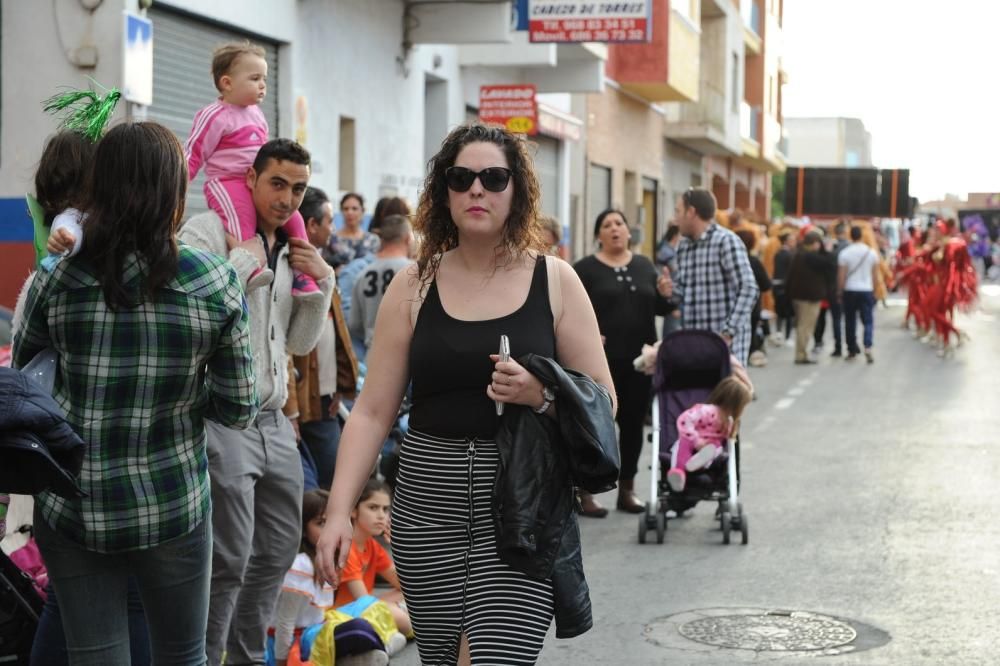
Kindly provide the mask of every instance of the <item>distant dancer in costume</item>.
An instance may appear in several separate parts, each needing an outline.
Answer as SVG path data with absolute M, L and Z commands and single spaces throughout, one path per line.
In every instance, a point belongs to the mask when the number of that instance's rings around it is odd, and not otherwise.
M 918 228 L 913 228 L 909 233 L 908 238 L 901 243 L 895 255 L 895 283 L 901 285 L 905 285 L 907 289 L 907 310 L 902 324 L 902 328 L 909 328 L 911 319 L 915 322 L 916 328 L 915 334 L 919 336 L 922 330 L 926 334 L 927 325 L 924 320 L 922 306 L 923 280 L 917 278 L 917 273 L 923 268 L 917 260 L 923 245 L 923 237 Z
M 948 226 L 938 221 L 929 234 L 929 243 L 923 260 L 929 262 L 929 270 L 924 273 L 928 279 L 925 302 L 925 312 L 930 323 L 941 355 L 948 353 L 953 335 L 959 342 L 968 337 L 954 325 L 954 312 L 956 308 L 968 310 L 977 299 L 978 277 L 965 240 L 958 236 L 950 235 Z

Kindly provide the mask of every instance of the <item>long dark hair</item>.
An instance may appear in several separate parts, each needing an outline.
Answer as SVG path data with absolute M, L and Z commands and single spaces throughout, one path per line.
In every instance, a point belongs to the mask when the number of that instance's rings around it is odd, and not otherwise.
M 110 309 L 135 307 L 145 298 L 154 301 L 156 292 L 177 274 L 178 252 L 175 231 L 183 215 L 188 173 L 181 145 L 170 130 L 154 122 L 123 123 L 111 129 L 98 144 L 94 159 L 85 211 L 87 218 L 81 257 L 91 261 L 103 290 L 105 302 Z M 128 290 L 123 281 L 126 256 L 137 253 L 144 263 L 141 293 Z
M 355 192 L 348 192 L 341 197 L 340 202 L 340 209 L 351 199 L 355 199 L 358 203 L 360 208 L 364 209 L 365 203 L 364 199 L 362 195 Z
M 44 220 L 45 226 L 50 227 L 56 215 L 71 207 L 83 207 L 86 183 L 95 152 L 95 144 L 80 132 L 64 130 L 48 139 L 35 174 L 35 196 L 44 211 L 45 216 Z
M 301 536 L 299 552 L 307 554 L 314 563 L 314 581 L 320 585 L 319 567 L 315 565 L 317 554 L 315 545 L 309 542 L 307 535 L 307 526 L 315 518 L 324 514 L 329 496 L 327 491 L 320 489 L 316 489 L 305 492 L 303 496 L 301 520 L 302 524 Z
M 392 491 L 389 485 L 384 481 L 373 478 L 368 480 L 363 488 L 355 507 L 356 508 L 375 494 L 380 492 L 385 494 L 391 499 L 392 495 Z
M 369 226 L 369 231 L 373 232 L 377 232 L 384 219 L 391 215 L 402 215 L 409 218 L 411 212 L 409 207 L 405 200 L 399 197 L 382 197 L 376 204 Z
M 617 214 L 622 220 L 625 226 L 630 229 L 628 220 L 623 211 L 616 208 L 609 208 L 600 212 L 596 218 L 594 225 L 594 238 L 598 238 L 603 223 L 608 216 L 612 214 Z
M 540 212 L 540 188 L 526 140 L 501 127 L 470 123 L 456 128 L 445 138 L 439 151 L 428 163 L 429 168 L 413 225 L 416 232 L 422 235 L 417 261 L 420 278 L 426 284 L 433 279 L 443 253 L 458 246 L 458 229 L 451 217 L 445 171 L 454 164 L 461 149 L 472 143 L 492 143 L 503 151 L 512 174 L 511 182 L 514 188 L 510 212 L 504 226 L 499 248 L 506 249 L 510 262 L 529 249 L 544 251 L 538 219 Z

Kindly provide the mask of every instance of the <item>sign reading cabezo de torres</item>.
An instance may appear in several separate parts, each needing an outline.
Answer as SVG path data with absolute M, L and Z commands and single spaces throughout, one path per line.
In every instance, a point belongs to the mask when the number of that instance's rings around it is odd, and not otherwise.
M 531 42 L 557 42 L 562 43 L 585 42 L 647 42 L 650 36 L 652 0 L 613 1 L 573 0 L 528 0 L 529 36 Z

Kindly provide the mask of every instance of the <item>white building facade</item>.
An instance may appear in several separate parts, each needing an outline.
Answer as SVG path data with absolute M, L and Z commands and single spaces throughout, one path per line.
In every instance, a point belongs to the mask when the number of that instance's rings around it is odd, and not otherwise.
M 25 210 L 23 194 L 33 191 L 33 175 L 45 141 L 56 129 L 58 121 L 42 112 L 41 101 L 65 87 L 86 88 L 90 78 L 109 88 L 122 85 L 124 66 L 124 13 L 130 12 L 148 17 L 153 23 L 153 102 L 148 107 L 122 103 L 116 116 L 161 121 L 185 141 L 195 112 L 217 97 L 210 70 L 212 49 L 227 41 L 249 40 L 266 48 L 269 67 L 267 98 L 262 106 L 273 136 L 296 138 L 313 154 L 313 183 L 335 198 L 349 191 L 364 195 L 370 211 L 380 196 L 403 196 L 415 209 L 428 161 L 450 129 L 477 116 L 479 85 L 533 83 L 539 90 L 541 131 L 536 138 L 536 165 L 543 183 L 543 209 L 571 228 L 574 216 L 571 166 L 575 148 L 583 142 L 584 123 L 571 113 L 570 92 L 598 92 L 603 86 L 603 45 L 531 45 L 514 24 L 511 1 L 422 3 L 407 0 L 102 0 L 91 10 L 75 0 L 2 3 L 0 17 L 0 253 L 18 258 L 0 277 L 20 283 L 27 271 L 31 229 Z M 200 177 L 189 189 L 188 213 L 205 209 Z M 0 292 L 0 304 L 7 305 L 8 295 Z
M 786 118 L 785 124 L 787 133 L 788 163 L 797 166 L 867 168 L 872 167 L 872 136 L 866 129 L 862 120 L 855 118 L 834 117 L 830 118 L 819 117 L 811 118 Z

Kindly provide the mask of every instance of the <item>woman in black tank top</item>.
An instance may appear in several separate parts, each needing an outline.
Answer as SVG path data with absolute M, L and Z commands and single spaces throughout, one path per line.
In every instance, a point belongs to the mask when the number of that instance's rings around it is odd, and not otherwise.
M 489 354 L 496 353 L 501 335 L 507 335 L 510 341 L 511 358 L 517 359 L 528 352 L 555 359 L 555 342 L 545 259 L 540 254 L 536 259 L 529 292 L 522 306 L 508 315 L 484 320 L 468 321 L 450 317 L 442 304 L 436 282 L 429 287 L 414 330 L 410 353 L 410 363 L 413 391 L 413 405 L 410 416 L 410 426 L 416 430 L 448 437 L 473 437 L 492 439 L 499 423 L 494 402 L 487 396 L 483 381 L 495 370 Z
M 614 393 L 592 306 L 572 268 L 560 260 L 547 263 L 539 237 L 538 183 L 524 139 L 503 129 L 474 124 L 454 129 L 432 161 L 414 224 L 423 241 L 416 268 L 396 276 L 380 306 L 365 384 L 341 438 L 326 526 L 317 546 L 319 573 L 332 580 L 346 559 L 352 537 L 348 515 L 372 467 L 408 381 L 412 379 L 413 397 L 409 432 L 402 446 L 392 512 L 393 553 L 423 664 L 533 664 L 537 659 L 554 612 L 551 580 L 535 580 L 499 561 L 491 512 L 492 486 L 497 470 L 497 403 L 521 405 L 553 418 L 558 406 L 551 393 L 515 359 L 529 352 L 557 359 L 564 365 L 585 372 Z M 510 362 L 501 362 L 497 355 L 502 334 L 510 339 Z M 518 641 L 509 641 L 511 628 L 518 632 Z

